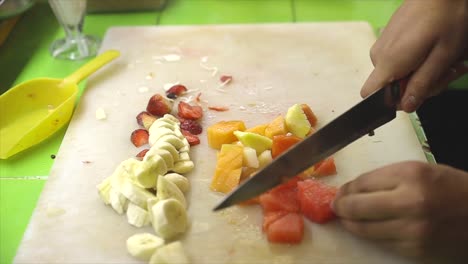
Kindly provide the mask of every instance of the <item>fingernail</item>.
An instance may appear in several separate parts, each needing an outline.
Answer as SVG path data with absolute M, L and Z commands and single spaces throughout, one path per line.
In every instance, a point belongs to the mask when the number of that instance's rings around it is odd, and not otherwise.
M 411 95 L 407 97 L 406 97 L 404 101 L 404 104 L 403 109 L 407 112 L 411 112 L 415 111 L 418 106 L 418 101 L 415 96 Z

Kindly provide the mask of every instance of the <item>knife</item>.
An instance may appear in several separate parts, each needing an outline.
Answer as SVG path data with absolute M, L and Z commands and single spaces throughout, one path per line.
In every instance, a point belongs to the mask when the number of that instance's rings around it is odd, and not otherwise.
M 358 139 L 390 121 L 396 117 L 397 106 L 403 94 L 406 87 L 406 80 L 400 80 L 391 83 L 378 90 L 338 117 L 279 156 L 275 160 L 253 176 L 241 184 L 224 198 L 213 210 L 216 211 L 253 198 L 282 183 L 283 178 L 292 178 L 311 166 L 323 160 Z

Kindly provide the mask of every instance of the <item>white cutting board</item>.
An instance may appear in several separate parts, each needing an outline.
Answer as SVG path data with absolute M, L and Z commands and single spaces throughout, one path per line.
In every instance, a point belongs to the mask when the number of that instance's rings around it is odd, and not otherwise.
M 110 175 L 120 162 L 139 152 L 129 141 L 130 133 L 137 128 L 135 116 L 145 109 L 149 97 L 156 92 L 163 93 L 163 84 L 179 82 L 194 90 L 190 95 L 194 97 L 199 91 L 208 105 L 228 106 L 230 111 L 221 113 L 206 111 L 202 124 L 204 128 L 220 120 L 241 119 L 249 126 L 268 122 L 295 103 L 308 103 L 316 113 L 322 126 L 361 100 L 359 90 L 372 68 L 368 54 L 375 37 L 370 26 L 365 23 L 313 23 L 309 24 L 285 24 L 173 27 L 126 27 L 109 29 L 103 42 L 102 50 L 117 49 L 123 54 L 119 59 L 91 77 L 83 97 L 74 115 L 48 180 L 16 256 L 15 263 L 140 263 L 128 255 L 125 246 L 126 238 L 138 232 L 151 231 L 151 228 L 138 229 L 127 224 L 125 216 L 120 216 L 100 201 L 95 187 L 101 180 Z M 306 233 L 302 244 L 293 246 L 268 244 L 261 230 L 261 209 L 257 206 L 242 208 L 234 207 L 219 213 L 212 213 L 212 209 L 222 196 L 212 192 L 208 188 L 215 166 L 215 151 L 207 146 L 206 133 L 201 134 L 202 144 L 190 150 L 197 168 L 188 175 L 192 189 L 187 195 L 191 227 L 181 239 L 193 263 L 405 263 L 406 261 L 367 242 L 351 236 L 337 223 L 318 225 L 306 221 Z M 327 178 L 327 183 L 340 185 L 367 171 L 390 163 L 409 159 L 425 161 L 425 157 L 406 114 L 399 114 L 395 120 L 376 131 L 375 136 L 363 138 L 335 154 L 338 175 Z M 220 74 L 233 75 L 233 82 L 218 90 Z M 101 106 L 109 116 L 106 120 L 97 120 L 94 113 Z M 161 55 L 177 54 L 181 60 L 168 62 Z M 200 65 L 216 67 L 217 71 L 208 70 Z

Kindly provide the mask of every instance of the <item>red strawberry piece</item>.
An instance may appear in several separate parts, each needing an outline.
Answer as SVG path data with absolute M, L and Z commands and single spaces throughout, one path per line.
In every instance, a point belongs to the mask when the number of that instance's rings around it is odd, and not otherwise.
M 200 124 L 197 121 L 188 119 L 183 119 L 180 124 L 180 128 L 189 132 L 194 135 L 198 135 L 202 133 L 202 128 Z
M 229 109 L 228 107 L 218 106 L 209 106 L 208 109 L 211 110 L 221 112 L 228 111 Z
M 232 82 L 232 76 L 228 75 L 223 75 L 220 77 L 220 81 L 223 83 L 226 83 L 224 82 L 229 83 L 231 80 Z
M 200 140 L 198 136 L 192 134 L 188 131 L 181 129 L 181 131 L 184 136 L 187 140 L 189 142 L 190 146 L 192 146 L 200 144 Z
M 139 152 L 136 156 L 137 158 L 142 159 L 143 159 L 146 154 L 149 150 L 150 149 L 143 149 L 143 150 Z
M 183 85 L 178 84 L 173 86 L 168 90 L 166 91 L 166 95 L 168 98 L 175 99 L 186 92 L 187 92 L 187 88 Z
M 203 109 L 199 106 L 192 106 L 182 101 L 178 103 L 178 116 L 182 118 L 187 119 L 193 120 L 200 119 L 203 115 Z
M 144 111 L 140 113 L 139 113 L 136 118 L 139 125 L 144 127 L 148 131 L 150 127 L 157 118 L 149 113 L 145 111 Z
M 146 111 L 155 116 L 163 116 L 166 114 L 170 113 L 172 109 L 172 102 L 167 99 L 159 94 L 154 94 L 150 99 L 147 106 Z
M 139 147 L 148 143 L 149 135 L 148 131 L 144 129 L 137 129 L 133 131 L 131 135 L 131 142 L 137 147 Z

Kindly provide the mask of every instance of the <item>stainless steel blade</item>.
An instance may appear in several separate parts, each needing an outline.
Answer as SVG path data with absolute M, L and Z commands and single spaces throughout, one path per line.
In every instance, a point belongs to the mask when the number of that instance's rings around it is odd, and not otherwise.
M 290 178 L 295 176 L 309 167 L 330 156 L 354 141 L 393 119 L 396 117 L 396 105 L 400 97 L 399 83 L 393 83 L 374 93 L 332 121 L 312 135 L 308 137 L 278 157 L 271 163 L 262 170 L 239 186 L 228 195 L 225 198 L 221 203 L 214 208 L 215 211 L 252 198 L 257 196 L 281 183 L 284 176 Z

